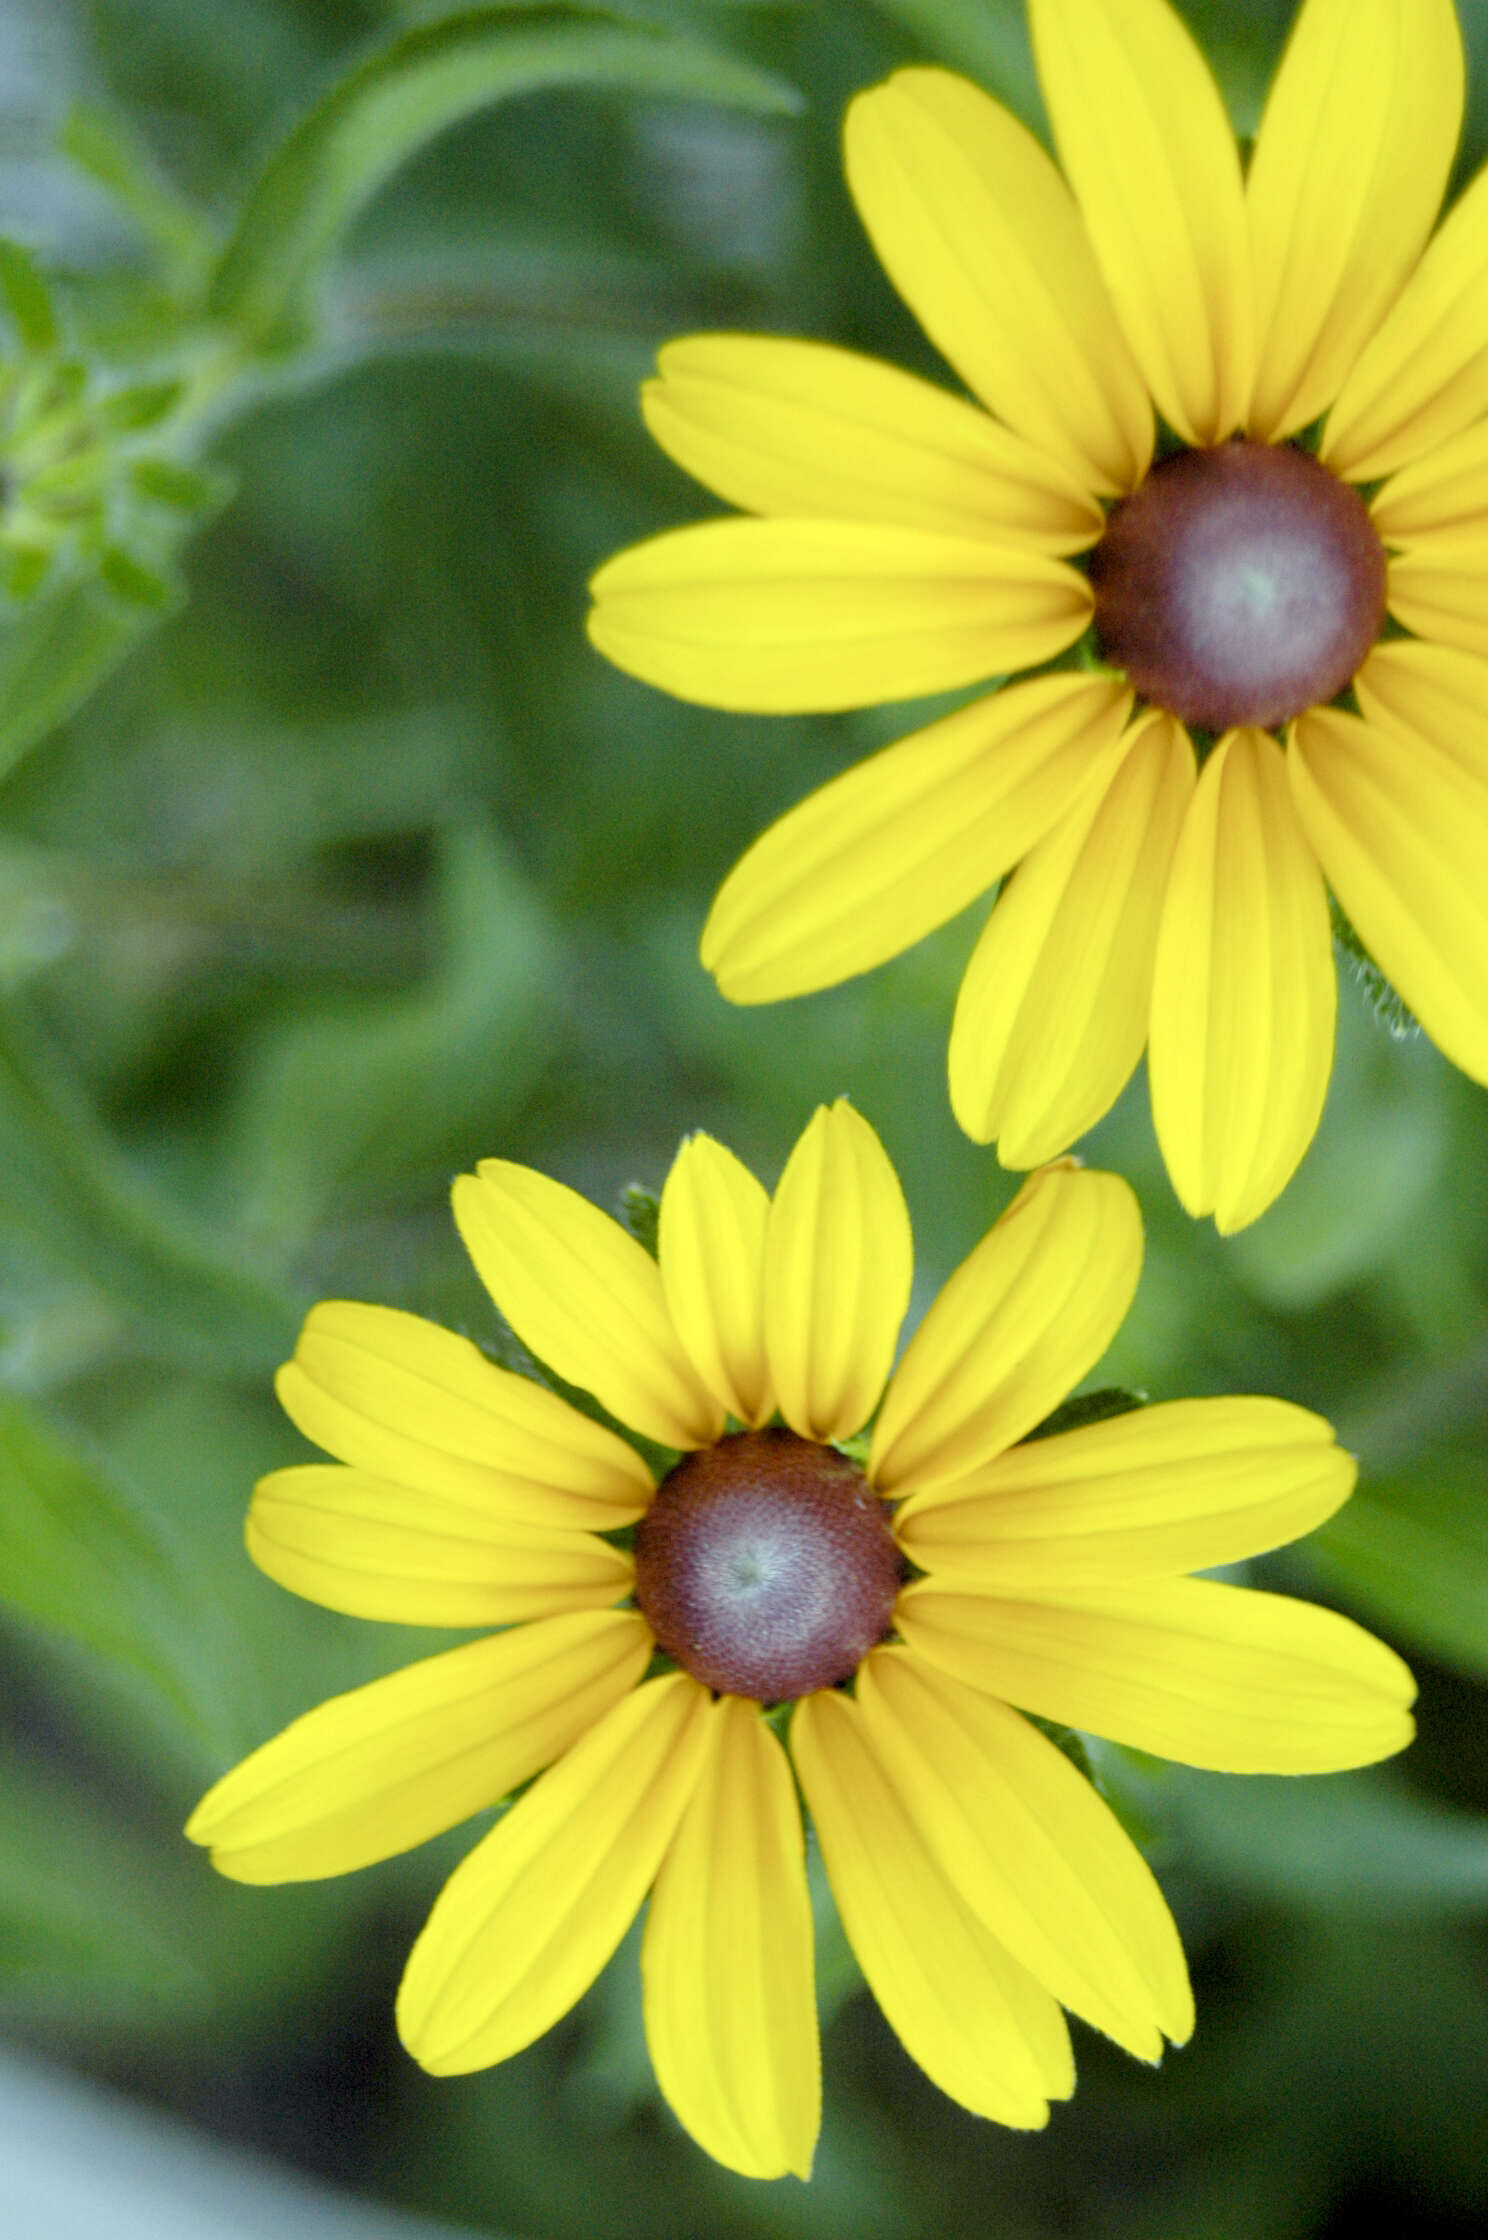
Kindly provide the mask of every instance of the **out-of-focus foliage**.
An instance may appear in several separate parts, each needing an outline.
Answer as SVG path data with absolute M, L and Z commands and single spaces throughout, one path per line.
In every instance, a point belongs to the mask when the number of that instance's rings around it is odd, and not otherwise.
M 1326 1530 L 1253 1576 L 1333 1600 L 1384 1630 L 1422 1669 L 1422 1740 L 1389 1771 L 1294 1784 L 1161 1772 L 1104 1750 L 1096 1770 L 1151 1848 L 1194 1955 L 1201 2021 L 1194 2045 L 1149 2074 L 1082 2034 L 1080 2091 L 1041 2138 L 978 2126 L 923 2083 L 864 2000 L 824 1899 L 827 2116 L 816 2180 L 754 2187 L 707 2164 L 655 2100 L 640 2038 L 633 1938 L 570 2024 L 495 2074 L 436 2083 L 397 2051 L 390 2002 L 404 1952 L 466 1833 L 341 1883 L 275 1892 L 218 1883 L 178 1840 L 200 1785 L 302 1708 L 444 1642 L 313 1611 L 255 1574 L 240 1539 L 252 1479 L 305 1451 L 271 1404 L 269 1374 L 312 1296 L 366 1296 L 494 1335 L 446 1213 L 450 1174 L 492 1153 L 535 1162 L 614 1204 L 626 1183 L 657 1184 L 684 1129 L 709 1126 L 771 1178 L 814 1101 L 847 1090 L 883 1133 L 913 1209 L 922 1300 L 981 1233 L 1013 1183 L 953 1128 L 942 1074 L 949 1007 L 978 913 L 862 982 L 776 1010 L 730 1011 L 696 965 L 696 936 L 716 881 L 768 818 L 903 723 L 895 712 L 805 722 L 722 717 L 674 704 L 607 670 L 582 640 L 585 575 L 621 542 L 712 509 L 642 436 L 634 386 L 667 336 L 711 325 L 810 333 L 943 375 L 868 257 L 840 183 L 837 130 L 844 98 L 897 62 L 931 56 L 970 70 L 1040 124 L 1020 0 L 661 0 L 609 9 L 361 0 L 0 0 L 0 465 L 0 1663 L 0 2003 L 19 2038 L 359 2190 L 529 2240 L 936 2239 L 1277 2240 L 1350 2231 L 1363 2202 L 1422 2233 L 1480 2229 L 1488 2188 L 1488 1105 L 1420 1040 L 1393 1040 L 1350 982 L 1326 1123 L 1295 1185 L 1257 1227 L 1224 1244 L 1173 1204 L 1137 1085 L 1085 1148 L 1136 1183 L 1150 1239 L 1139 1303 L 1097 1378 L 1152 1392 L 1273 1391 L 1328 1413 L 1364 1465 L 1361 1494 Z M 1189 6 L 1243 130 L 1253 126 L 1291 0 Z M 1488 153 L 1488 6 L 1473 0 L 1468 157 Z

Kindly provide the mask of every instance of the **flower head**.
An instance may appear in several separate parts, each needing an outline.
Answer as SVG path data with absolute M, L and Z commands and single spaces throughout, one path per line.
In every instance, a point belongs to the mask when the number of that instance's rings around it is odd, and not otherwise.
M 255 1491 L 248 1547 L 269 1576 L 315 1601 L 371 1618 L 502 1629 L 327 1702 L 254 1753 L 211 1790 L 188 1826 L 225 1874 L 256 1883 L 333 1875 L 392 1855 L 522 1790 L 446 1884 L 412 1953 L 397 2004 L 404 2043 L 432 2072 L 463 2072 L 503 2060 L 559 2021 L 608 1960 L 650 1892 L 642 1955 L 646 2030 L 660 2086 L 687 2130 L 719 2161 L 752 2175 L 808 2174 L 820 2115 L 819 2063 L 799 1780 L 849 1939 L 891 2025 L 934 2082 L 977 2114 L 1032 2128 L 1074 2084 L 1065 2006 L 1145 2060 L 1190 2032 L 1193 2008 L 1177 1933 L 1150 1870 L 1094 1788 L 1024 1711 L 1190 1763 L 1233 1770 L 1322 1770 L 1375 1760 L 1408 1740 L 1411 1677 L 1392 1653 L 1337 1613 L 1185 1574 L 1236 1560 L 1307 1530 L 1343 1503 L 1355 1473 L 1318 1417 L 1266 1398 L 1170 1403 L 1029 1440 L 1105 1349 L 1131 1299 L 1142 1253 L 1137 1205 L 1118 1177 L 1063 1166 L 1036 1174 L 935 1300 L 890 1375 L 911 1281 L 910 1225 L 896 1176 L 870 1127 L 841 1102 L 811 1120 L 772 1197 L 721 1144 L 697 1134 L 681 1148 L 661 1198 L 658 1260 L 583 1197 L 529 1169 L 493 1160 L 455 1185 L 456 1220 L 479 1273 L 524 1344 L 633 1431 L 677 1456 L 657 1482 L 636 1448 L 538 1383 L 492 1364 L 469 1342 L 401 1312 L 341 1303 L 314 1309 L 279 1390 L 292 1419 L 340 1462 L 276 1471 Z
M 848 185 L 887 273 L 976 404 L 850 352 L 810 342 L 715 334 L 669 345 L 642 400 L 652 434 L 693 476 L 751 516 L 667 533 L 616 557 L 595 576 L 592 638 L 621 667 L 688 700 L 757 711 L 849 709 L 1044 672 L 988 691 L 826 785 L 765 833 L 722 886 L 703 937 L 703 959 L 732 1000 L 760 1003 L 829 985 L 898 953 L 1014 871 L 969 962 L 950 1035 L 950 1088 L 960 1125 L 1017 1168 L 1055 1157 L 1106 1112 L 1147 1046 L 1155 1125 L 1179 1198 L 1229 1231 L 1254 1219 L 1283 1188 L 1315 1132 L 1331 1066 L 1336 1000 L 1327 891 L 1447 1056 L 1488 1082 L 1488 291 L 1488 172 L 1469 188 L 1429 244 L 1461 123 L 1464 64 L 1452 0 L 1304 0 L 1245 169 L 1207 66 L 1167 0 L 1028 0 L 1035 53 L 1063 176 L 1023 124 L 961 77 L 908 68 L 852 102 L 845 127 Z

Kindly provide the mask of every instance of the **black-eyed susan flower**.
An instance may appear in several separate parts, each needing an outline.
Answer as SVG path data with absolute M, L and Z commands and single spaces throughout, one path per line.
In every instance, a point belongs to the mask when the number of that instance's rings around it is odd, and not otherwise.
M 341 1462 L 279 1470 L 256 1489 L 247 1536 L 258 1565 L 296 1593 L 366 1618 L 501 1629 L 323 1704 L 257 1751 L 214 1787 L 189 1824 L 225 1875 L 262 1883 L 334 1875 L 392 1855 L 521 1791 L 449 1880 L 412 1952 L 397 2004 L 404 2043 L 434 2073 L 465 2072 L 505 2059 L 557 2023 L 593 1980 L 650 1894 L 642 1951 L 645 2026 L 660 2087 L 693 2138 L 725 2165 L 756 2176 L 809 2172 L 821 2105 L 812 1940 L 798 1780 L 851 1944 L 892 2027 L 931 2079 L 970 2110 L 1032 2128 L 1074 2084 L 1066 2006 L 1144 2060 L 1189 2034 L 1193 2010 L 1179 1939 L 1153 1876 L 1103 1800 L 1025 1711 L 1207 1768 L 1314 1772 L 1378 1759 L 1409 1739 L 1410 1675 L 1389 1650 L 1334 1612 L 1188 1575 L 1307 1531 L 1347 1498 L 1354 1469 L 1317 1416 L 1266 1398 L 1175 1402 L 1023 1443 L 1107 1347 L 1137 1283 L 1142 1233 L 1133 1194 L 1118 1177 L 1066 1167 L 1039 1172 L 943 1289 L 890 1376 L 911 1282 L 911 1230 L 898 1181 L 871 1127 L 842 1103 L 813 1117 L 772 1198 L 729 1151 L 702 1134 L 683 1144 L 661 1197 L 658 1260 L 583 1197 L 527 1168 L 493 1160 L 455 1185 L 457 1224 L 490 1294 L 533 1352 L 676 1460 L 659 1481 L 628 1442 L 457 1336 L 401 1312 L 337 1302 L 313 1310 L 279 1390 L 293 1421 Z
M 1331 1066 L 1336 999 L 1327 890 L 1444 1052 L 1475 1080 L 1488 1080 L 1488 179 L 1481 174 L 1429 243 L 1461 123 L 1464 64 L 1452 0 L 1304 0 L 1246 167 L 1204 60 L 1166 0 L 1028 0 L 1035 54 L 1062 175 L 1027 128 L 968 82 L 936 68 L 906 69 L 852 102 L 845 132 L 848 185 L 883 267 L 975 403 L 853 353 L 815 343 L 718 334 L 669 345 L 643 401 L 652 434 L 691 475 L 749 515 L 665 534 L 616 557 L 594 579 L 593 642 L 621 667 L 684 698 L 740 711 L 839 710 L 1000 683 L 822 788 L 765 833 L 722 886 L 703 937 L 703 959 L 729 998 L 755 1004 L 827 986 L 896 954 L 1012 872 L 965 973 L 950 1039 L 950 1088 L 959 1123 L 1015 1169 L 1057 1156 L 1111 1106 L 1146 1046 L 1155 1125 L 1179 1198 L 1228 1232 L 1254 1219 L 1282 1189 L 1316 1130 Z

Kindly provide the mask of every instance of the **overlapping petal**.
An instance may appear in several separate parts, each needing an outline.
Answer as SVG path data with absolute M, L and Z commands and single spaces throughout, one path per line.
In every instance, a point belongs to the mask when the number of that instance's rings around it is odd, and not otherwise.
M 1448 547 L 1483 535 L 1488 529 L 1488 421 L 1487 417 L 1405 464 L 1384 483 L 1369 507 L 1376 529 L 1388 545 L 1429 554 L 1438 544 Z
M 1393 616 L 1422 639 L 1482 656 L 1488 656 L 1488 616 L 1485 612 L 1484 586 L 1488 581 L 1488 530 L 1480 526 L 1474 533 L 1419 541 L 1390 559 L 1388 572 L 1389 604 Z
M 1249 406 L 1254 368 L 1254 311 L 1249 242 L 1236 142 L 1213 78 L 1177 13 L 1162 0 L 1029 0 L 1029 18 L 1039 76 L 1060 162 L 1079 203 L 1091 242 L 1126 337 L 1158 408 L 1186 442 L 1202 445 L 1218 442 L 1240 424 Z
M 1021 1589 L 1171 1576 L 1239 1561 L 1308 1533 L 1340 1507 L 1355 1483 L 1355 1463 L 1335 1444 L 1329 1424 L 1308 1411 L 1269 1397 L 1215 1398 L 1162 1403 L 1013 1448 L 978 1471 L 973 1485 L 914 1497 L 899 1510 L 895 1532 L 913 1561 L 948 1586 L 1012 1594 Z
M 1409 761 L 1414 740 L 1421 739 L 1458 767 L 1474 785 L 1488 789 L 1488 661 L 1461 650 L 1404 639 L 1384 641 L 1373 650 L 1353 682 L 1360 710 L 1369 726 L 1398 734 L 1401 755 Z
M 1448 215 L 1389 313 L 1350 371 L 1324 429 L 1320 455 L 1326 466 L 1356 482 L 1388 475 L 1458 434 L 1488 411 L 1488 171 L 1480 173 Z
M 684 1673 L 652 1679 L 615 1705 L 520 1799 L 450 1877 L 412 1951 L 398 1997 L 398 2027 L 406 2048 L 435 2074 L 459 2074 L 498 2062 L 539 2037 L 577 2001 L 610 1957 L 641 1905 L 697 1783 L 708 1738 L 709 1692 Z
M 791 1155 L 772 1202 L 765 1249 L 765 1330 L 769 1360 L 780 1412 L 802 1437 L 831 1441 L 860 1430 L 882 1393 L 909 1298 L 912 1276 L 912 1237 L 901 1185 L 875 1133 L 844 1099 L 816 1112 Z
M 412 1315 L 377 1306 L 332 1300 L 310 1310 L 292 1361 L 280 1370 L 275 1388 L 288 1416 L 307 1437 L 345 1463 L 447 1502 L 467 1506 L 487 1517 L 546 1527 L 609 1530 L 639 1517 L 652 1493 L 651 1476 L 633 1448 L 538 1385 L 489 1363 L 471 1342 Z
M 1078 211 L 1063 180 L 1032 134 L 1009 112 L 964 79 L 939 69 L 913 68 L 858 96 L 847 111 L 845 149 L 848 183 L 879 260 L 937 348 L 984 404 L 1095 491 L 1112 495 L 1135 488 L 1150 459 L 1154 427 L 1149 401 L 1100 279 Z
M 988 1930 L 1060 2001 L 1145 2060 L 1158 2058 L 1163 2034 L 1182 2042 L 1193 2028 L 1193 2005 L 1178 1933 L 1150 1870 L 1091 1785 L 1056 1747 L 1004 1704 L 948 1678 L 901 1648 L 874 1650 L 860 1670 L 856 1691 L 863 1739 L 904 1804 L 932 1854 Z
M 636 1612 L 603 1610 L 551 1618 L 461 1646 L 321 1704 L 241 1762 L 205 1796 L 187 1826 L 188 1837 L 212 1848 L 213 1865 L 232 1879 L 265 1884 L 339 1874 L 400 1853 L 491 1805 L 575 1742 L 636 1685 L 652 1651 L 650 1631 Z
M 856 708 L 946 691 L 1037 664 L 1074 642 L 1092 611 L 1088 582 L 1065 563 L 1022 545 L 871 523 L 808 519 L 727 519 L 664 533 L 615 556 L 594 575 L 588 630 L 594 645 L 620 668 L 687 701 L 744 712 L 809 712 Z
M 702 960 L 731 1001 L 757 1004 L 827 986 L 876 965 L 917 941 L 995 883 L 1047 831 L 1109 755 L 1131 703 L 1131 693 L 1115 679 L 1076 674 L 1059 674 L 1009 686 L 899 741 L 829 782 L 770 828 L 745 855 L 718 892 L 702 938 Z
M 754 1704 L 726 1696 L 712 1708 L 707 1760 L 660 1869 L 650 1902 L 642 1952 L 646 2036 L 658 2083 L 681 2123 L 715 2160 L 750 2177 L 809 2176 L 820 2119 L 820 2068 L 813 1970 L 813 1932 L 799 1809 L 787 1756 Z
M 1424 738 L 1332 710 L 1313 710 L 1294 725 L 1288 762 L 1299 817 L 1330 884 L 1370 953 L 1450 1060 L 1475 1079 L 1488 1081 L 1488 981 L 1481 964 L 1488 951 L 1488 788 Z
M 1182 1763 L 1227 1772 L 1316 1773 L 1371 1763 L 1404 1747 L 1413 1731 L 1408 1709 L 1416 1691 L 1408 1670 L 1385 1645 L 1336 1612 L 1282 1597 L 1198 1578 L 1064 1590 L 1018 1600 L 920 1580 L 900 1595 L 895 1624 L 908 1646 L 953 1676 L 1026 1710 Z
M 1105 1351 L 1131 1302 L 1141 1264 L 1143 1231 L 1136 1201 L 1128 1185 L 1115 1175 L 1054 1166 L 1032 1176 L 983 1241 L 952 1275 L 926 1314 L 895 1373 L 873 1432 L 868 1476 L 882 1495 L 906 1495 L 964 1478 L 1025 1435 L 1066 1396 Z
M 633 1565 L 626 1554 L 590 1533 L 529 1525 L 338 1465 L 307 1465 L 270 1473 L 256 1488 L 247 1525 L 247 1549 L 260 1570 L 294 1593 L 350 1615 L 414 1625 L 457 1626 L 500 1625 L 614 1603 L 629 1590 Z
M 1205 764 L 1172 861 L 1156 950 L 1148 1063 L 1154 1124 L 1175 1190 L 1191 1215 L 1213 1214 L 1221 1234 L 1244 1227 L 1269 1205 L 1290 1178 L 1317 1129 L 1332 1063 L 1338 987 L 1324 880 L 1297 819 L 1281 750 L 1261 731 L 1228 733 Z
M 888 364 L 826 344 L 764 336 L 714 334 L 669 343 L 659 355 L 659 377 L 642 388 L 642 411 L 653 437 L 684 469 L 729 503 L 756 514 L 876 522 L 961 537 L 989 537 L 1065 554 L 1092 543 L 1101 533 L 1104 515 L 1081 479 L 970 404 Z
M 868 1743 L 859 1707 L 842 1695 L 827 1690 L 804 1699 L 792 1717 L 791 1746 L 846 1934 L 885 2017 L 914 2060 L 941 2090 L 973 2112 L 1016 2128 L 1041 2128 L 1047 2120 L 1049 2098 L 1066 2098 L 1074 2083 L 1067 2033 L 1055 2001 L 990 1934 L 935 1855 Z
M 1311 0 L 1301 9 L 1266 105 L 1246 181 L 1257 291 L 1258 363 L 1249 427 L 1260 439 L 1277 440 L 1310 423 L 1329 405 L 1413 266 L 1437 216 L 1460 131 L 1464 84 L 1462 45 L 1453 0 Z
M 726 1147 L 700 1131 L 684 1142 L 667 1177 L 660 1202 L 658 1259 L 666 1303 L 674 1326 L 701 1380 L 723 1407 L 747 1425 L 760 1425 L 773 1413 L 774 1397 L 765 1345 L 763 1310 L 764 1256 L 770 1198 L 758 1181 Z
M 669 1446 L 694 1448 L 718 1436 L 724 1410 L 694 1369 L 670 1320 L 658 1267 L 641 1245 L 580 1194 L 527 1167 L 489 1159 L 454 1184 L 453 1201 L 456 1226 L 482 1280 L 523 1344 L 567 1381 L 594 1394 L 623 1423 Z
M 1119 765 L 1105 787 L 1094 784 L 1025 859 L 989 918 L 959 990 L 950 1039 L 949 1074 L 952 1107 L 962 1128 L 977 1141 L 996 1140 L 1004 1165 L 1031 1167 L 1062 1152 L 1109 1109 L 1136 1065 L 1146 1039 L 1158 921 L 1171 857 L 1194 786 L 1194 757 L 1186 733 L 1177 720 L 1153 710 L 1134 726 Z

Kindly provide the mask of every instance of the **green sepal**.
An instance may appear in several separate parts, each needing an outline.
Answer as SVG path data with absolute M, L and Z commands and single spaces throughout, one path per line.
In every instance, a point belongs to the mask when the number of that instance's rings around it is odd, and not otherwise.
M 1113 1386 L 1071 1396 L 1028 1433 L 1020 1444 L 1044 1439 L 1133 1412 L 1148 1404 L 1149 1395 L 1139 1390 Z
M 656 1192 L 639 1183 L 629 1183 L 620 1192 L 620 1218 L 624 1227 L 654 1260 L 659 1255 L 659 1221 L 660 1199 Z
M 1408 1040 L 1420 1032 L 1419 1022 L 1393 985 L 1369 953 L 1357 931 L 1336 898 L 1330 892 L 1329 905 L 1335 944 L 1347 960 L 1354 977 L 1365 992 L 1377 1020 L 1394 1040 Z

